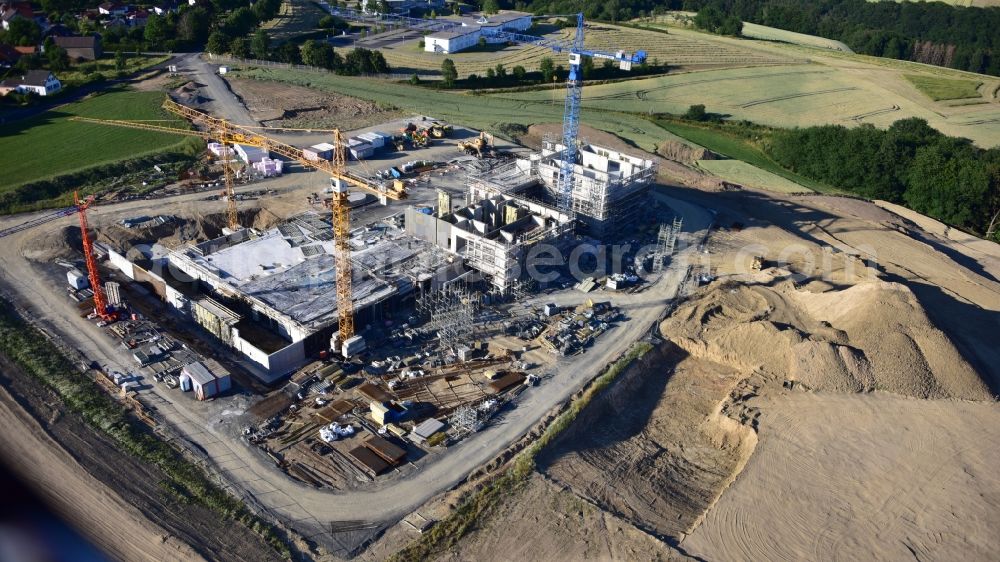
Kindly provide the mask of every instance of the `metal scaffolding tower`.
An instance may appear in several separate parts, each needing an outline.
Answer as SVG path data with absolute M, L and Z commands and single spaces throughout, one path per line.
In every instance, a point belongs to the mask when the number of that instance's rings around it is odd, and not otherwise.
M 457 347 L 462 341 L 466 341 L 473 337 L 474 331 L 476 305 L 478 300 L 478 293 L 472 293 L 464 286 L 449 285 L 441 289 L 429 292 L 417 297 L 415 305 L 418 314 L 428 319 L 428 329 L 436 331 L 442 347 L 451 348 Z
M 656 247 L 653 256 L 652 273 L 661 273 L 666 259 L 672 256 L 676 248 L 677 239 L 682 227 L 683 219 L 680 217 L 674 217 L 672 224 L 662 223 L 659 228 Z

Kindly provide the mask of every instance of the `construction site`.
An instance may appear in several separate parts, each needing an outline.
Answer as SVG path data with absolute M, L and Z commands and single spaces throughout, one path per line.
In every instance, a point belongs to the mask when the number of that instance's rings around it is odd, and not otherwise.
M 498 142 L 489 134 L 446 124 L 429 116 L 412 116 L 344 134 L 332 129 L 329 142 L 300 147 L 289 133 L 278 139 L 167 99 L 163 107 L 196 126 L 186 129 L 123 121 L 82 120 L 109 126 L 164 130 L 204 138 L 222 193 L 199 196 L 222 209 L 212 226 L 185 213 L 121 216 L 94 229 L 87 216 L 91 200 L 77 201 L 84 262 L 68 259 L 52 270 L 53 279 L 66 279 L 74 305 L 124 351 L 124 361 L 100 367 L 98 378 L 151 423 L 181 396 L 184 409 L 207 421 L 219 416 L 233 444 L 255 450 L 292 480 L 323 490 L 353 490 L 407 477 L 510 410 L 531 387 L 568 384 L 557 375 L 629 319 L 614 303 L 614 295 L 640 292 L 662 277 L 683 225 L 677 213 L 649 193 L 657 169 L 652 161 L 595 145 L 579 143 L 573 151 L 547 139 L 540 152 Z M 326 187 L 268 209 L 269 191 L 248 184 L 275 185 L 315 171 L 329 179 Z M 530 258 L 539 251 L 568 255 L 582 243 L 596 250 L 551 264 L 540 277 Z M 596 248 L 624 237 L 632 243 L 614 260 Z

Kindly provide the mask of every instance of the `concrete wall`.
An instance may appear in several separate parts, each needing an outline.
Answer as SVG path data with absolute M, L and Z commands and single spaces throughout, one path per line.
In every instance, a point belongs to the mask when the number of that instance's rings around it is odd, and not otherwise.
M 261 350 L 248 341 L 240 337 L 238 329 L 233 329 L 232 346 L 254 363 L 257 368 L 257 374 L 265 383 L 270 383 L 301 366 L 305 361 L 304 340 L 292 343 L 276 352 L 269 354 Z
M 108 254 L 108 258 L 112 266 L 113 266 L 119 270 L 129 278 L 134 280 L 135 276 L 132 263 L 126 259 L 123 255 L 113 250 L 109 249 Z

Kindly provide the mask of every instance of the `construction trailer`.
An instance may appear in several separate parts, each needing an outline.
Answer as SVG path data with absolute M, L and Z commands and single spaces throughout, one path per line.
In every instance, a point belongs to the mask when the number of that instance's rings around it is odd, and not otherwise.
M 181 389 L 190 387 L 195 393 L 199 400 L 206 400 L 220 395 L 231 389 L 231 381 L 229 373 L 223 372 L 214 372 L 201 362 L 194 362 L 183 367 L 180 375 Z

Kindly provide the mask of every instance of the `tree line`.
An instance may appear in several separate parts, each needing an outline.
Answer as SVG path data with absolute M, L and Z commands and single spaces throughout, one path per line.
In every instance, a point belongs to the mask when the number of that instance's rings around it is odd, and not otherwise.
M 781 165 L 797 173 L 870 198 L 894 202 L 945 222 L 996 239 L 1000 210 L 1000 148 L 980 149 L 967 139 L 946 136 L 917 117 L 897 121 L 885 131 L 868 124 L 853 128 L 836 125 L 774 131 L 766 147 L 768 154 Z

